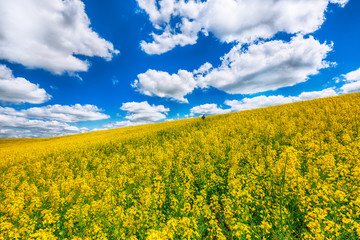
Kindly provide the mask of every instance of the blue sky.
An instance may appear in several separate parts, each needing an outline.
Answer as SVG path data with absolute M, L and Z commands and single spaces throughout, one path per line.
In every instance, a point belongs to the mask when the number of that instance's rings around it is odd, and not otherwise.
M 360 91 L 360 48 L 359 44 L 360 2 L 355 0 L 154 0 L 105 1 L 85 0 L 56 0 L 52 1 L 24 0 L 0 0 L 0 138 L 29 137 L 48 137 L 194 117 L 202 115 L 219 114 Z

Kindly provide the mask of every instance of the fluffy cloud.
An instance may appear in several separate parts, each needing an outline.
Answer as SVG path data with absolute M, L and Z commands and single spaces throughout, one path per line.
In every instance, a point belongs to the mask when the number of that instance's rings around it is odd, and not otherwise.
M 321 91 L 305 92 L 301 93 L 295 100 L 296 101 L 302 101 L 314 99 L 319 98 L 321 98 L 335 96 L 337 95 L 337 92 L 332 88 L 328 88 Z
M 23 130 L 5 129 L 0 129 L 0 138 L 16 138 L 31 137 L 31 131 L 27 130 Z
M 0 107 L 0 113 L 7 114 L 7 115 L 23 117 L 27 118 L 42 119 L 53 120 L 70 123 L 73 122 L 90 121 L 101 120 L 111 118 L 107 115 L 100 112 L 103 111 L 96 106 L 87 104 L 88 105 L 84 105 L 76 104 L 72 106 L 62 105 L 55 104 L 57 105 L 51 105 L 40 107 L 35 107 L 18 111 L 12 108 L 4 108 Z
M 197 34 L 202 30 L 204 33 L 211 32 L 220 40 L 226 42 L 250 43 L 258 39 L 267 39 L 272 38 L 277 32 L 285 32 L 290 34 L 294 34 L 298 33 L 305 34 L 311 33 L 319 29 L 325 19 L 324 14 L 329 3 L 334 3 L 344 7 L 349 0 L 271 0 L 267 1 L 259 0 L 244 0 L 240 1 L 232 0 L 210 0 L 206 1 L 184 0 L 137 0 L 140 7 L 149 15 L 149 19 L 160 34 L 152 33 L 154 41 L 150 43 L 141 42 L 142 49 L 149 54 L 160 54 L 168 51 L 178 45 L 183 46 L 189 44 L 194 44 L 197 40 Z M 174 19 L 181 19 L 181 22 L 174 24 Z
M 220 114 L 229 113 L 230 111 L 230 109 L 225 110 L 218 107 L 217 104 L 202 104 L 204 105 L 197 106 L 190 109 L 190 116 L 192 116 L 195 114 L 204 114 L 209 115 Z
M 141 122 L 125 121 L 122 121 L 118 122 L 114 122 L 103 125 L 104 128 L 107 129 L 118 128 L 134 126 L 146 124 L 149 124 L 149 122 Z
M 90 28 L 90 21 L 85 12 L 85 8 L 84 3 L 80 0 L 54 0 L 50 1 L 44 0 L 2 0 L 0 3 L 0 58 L 12 62 L 18 63 L 31 68 L 42 68 L 57 74 L 68 72 L 87 71 L 89 64 L 87 61 L 79 59 L 76 55 L 81 55 L 90 57 L 97 56 L 110 60 L 112 59 L 113 55 L 119 53 L 114 48 L 112 44 L 102 38 Z
M 142 102 L 133 102 L 123 103 L 122 107 L 120 109 L 127 112 L 128 113 L 126 117 L 124 117 L 132 122 L 153 122 L 165 119 L 166 117 L 165 113 L 166 114 L 169 110 L 169 108 L 166 108 L 162 105 L 157 106 L 153 105 L 151 105 L 146 101 Z
M 208 74 L 211 69 L 213 68 L 212 64 L 211 64 L 207 62 L 208 63 L 203 64 L 200 68 L 193 71 L 194 74 L 197 75 L 201 75 Z
M 346 74 L 344 76 L 346 80 L 346 81 L 353 82 L 360 81 L 360 68 L 356 70 Z
M 341 88 L 342 92 L 345 93 L 350 93 L 359 92 L 360 90 L 360 81 L 356 81 L 358 82 L 353 82 L 344 84 Z
M 147 124 L 165 119 L 167 112 L 171 110 L 168 108 L 166 108 L 162 105 L 151 105 L 146 101 L 141 102 L 131 102 L 123 103 L 120 109 L 127 112 L 125 119 L 129 119 L 128 120 L 117 122 L 113 122 L 102 126 L 105 128 L 114 128 L 127 127 L 131 126 Z
M 333 3 L 341 5 L 341 7 L 343 7 L 347 4 L 349 0 L 330 0 L 331 3 Z
M 179 70 L 177 74 L 170 75 L 169 73 L 150 69 L 146 72 L 138 75 L 138 79 L 131 85 L 135 88 L 141 93 L 145 95 L 152 96 L 156 96 L 164 98 L 169 98 L 176 101 L 183 103 L 188 103 L 188 100 L 184 96 L 192 92 L 196 86 L 196 83 L 193 77 L 193 74 L 187 71 L 183 70 Z
M 264 107 L 283 104 L 290 103 L 295 101 L 295 97 L 285 97 L 281 95 L 277 95 L 279 96 L 260 96 L 252 98 L 244 98 L 244 99 L 240 101 L 236 100 L 229 100 L 225 101 L 225 104 L 231 107 L 231 111 L 240 111 L 259 108 Z
M 190 116 L 193 116 L 197 114 L 207 114 L 205 115 L 222 114 L 232 112 L 242 111 L 247 110 L 265 107 L 296 102 L 308 100 L 318 98 L 328 97 L 337 95 L 336 91 L 332 88 L 328 88 L 321 91 L 304 92 L 297 96 L 292 96 L 286 97 L 281 95 L 273 96 L 264 96 L 264 95 L 251 98 L 245 98 L 241 100 L 226 100 L 225 103 L 226 105 L 232 107 L 229 109 L 224 109 L 220 108 L 215 104 L 206 104 L 194 107 L 190 111 Z
M 341 90 L 343 93 L 347 93 L 358 92 L 360 91 L 360 68 L 356 70 L 344 75 L 343 76 L 345 83 L 341 88 Z
M 23 78 L 19 77 L 15 78 L 13 75 L 11 70 L 4 65 L 0 65 L 0 101 L 12 103 L 29 103 L 38 104 L 43 103 L 47 101 L 51 98 L 51 95 L 47 94 L 45 90 Z
M 324 13 L 329 2 L 328 0 L 272 0 L 268 1 L 258 0 L 245 0 L 241 1 L 231 0 L 217 0 L 208 2 L 207 6 L 202 10 L 207 13 L 201 15 L 199 20 L 206 29 L 214 33 L 217 37 L 223 41 L 228 42 L 236 41 L 242 43 L 248 43 L 260 38 L 267 39 L 272 37 L 278 32 L 284 32 L 292 34 L 296 33 L 300 33 L 304 34 L 311 33 L 319 29 L 325 20 Z
M 148 43 L 144 41 L 140 43 L 142 50 L 149 54 L 161 54 L 170 50 L 179 45 L 182 46 L 195 44 L 198 38 L 198 33 L 202 28 L 200 23 L 194 20 L 199 14 L 204 4 L 198 1 L 191 0 L 186 2 L 183 0 L 178 1 L 172 0 L 162 0 L 158 1 L 154 0 L 137 0 L 139 7 L 143 9 L 149 16 L 149 18 L 153 25 L 156 29 L 163 32 L 159 34 L 152 33 L 153 42 Z M 175 28 L 171 27 L 170 22 L 172 18 L 177 16 L 181 18 L 181 22 L 177 24 Z
M 150 69 L 146 73 L 138 74 L 138 80 L 135 81 L 132 86 L 138 89 L 140 93 L 150 96 L 156 96 L 170 99 L 185 103 L 189 102 L 183 97 L 190 93 L 197 87 L 206 88 L 210 86 L 224 91 L 231 94 L 253 94 L 295 85 L 306 81 L 310 75 L 314 75 L 318 73 L 320 69 L 329 67 L 332 64 L 324 60 L 329 52 L 332 50 L 332 46 L 325 43 L 322 44 L 311 36 L 306 38 L 300 35 L 292 38 L 290 42 L 286 42 L 279 40 L 261 42 L 251 45 L 245 50 L 239 44 L 232 48 L 222 59 L 222 64 L 218 67 L 214 68 L 210 63 L 206 63 L 191 73 L 182 69 L 176 74 L 169 75 L 169 73 Z
M 56 105 L 52 105 L 41 107 L 37 107 L 20 110 L 8 107 L 0 107 L 0 138 L 21 137 L 49 137 L 79 133 L 90 131 L 86 128 L 81 128 L 68 124 L 69 123 L 84 121 L 91 121 L 105 119 L 109 118 L 109 116 L 101 113 L 99 108 L 93 105 L 83 105 L 77 104 L 72 106 Z
M 174 7 L 175 1 L 171 0 L 163 0 L 158 3 L 160 8 L 157 7 L 157 3 L 156 0 L 137 0 L 139 7 L 143 9 L 148 13 L 150 20 L 154 25 L 156 28 L 160 28 L 159 24 L 162 24 L 166 22 L 169 22 L 172 14 L 174 10 Z
M 212 69 L 207 75 L 198 77 L 198 84 L 203 87 L 211 86 L 232 94 L 250 94 L 272 90 L 275 90 L 282 87 L 291 86 L 307 80 L 309 75 L 316 75 L 320 69 L 329 67 L 329 63 L 324 61 L 328 52 L 332 50 L 332 45 L 323 44 L 311 37 L 305 38 L 302 36 L 296 36 L 289 42 L 277 40 L 250 45 L 247 50 L 242 50 L 240 45 L 235 46 L 229 53 L 224 56 L 220 67 Z
M 229 100 L 225 101 L 225 104 L 231 107 L 232 112 L 236 111 L 240 111 L 259 108 L 264 107 L 277 105 L 307 100 L 318 98 L 333 96 L 337 95 L 336 91 L 332 88 L 328 88 L 321 91 L 305 92 L 301 93 L 299 96 L 292 96 L 286 97 L 281 95 L 273 96 L 260 96 L 252 98 L 245 98 L 240 101 L 236 100 Z
M 140 7 L 148 14 L 156 32 L 151 34 L 153 38 L 152 42 L 141 42 L 142 49 L 149 54 L 160 54 L 168 51 L 177 46 L 182 46 L 196 43 L 199 31 L 202 31 L 205 35 L 210 32 L 223 42 L 232 42 L 236 44 L 231 51 L 223 56 L 221 66 L 213 68 L 210 63 L 206 63 L 201 67 L 193 72 L 193 77 L 188 76 L 189 81 L 179 78 L 178 74 L 171 74 L 154 70 L 149 70 L 145 73 L 139 75 L 133 86 L 137 88 L 142 94 L 162 97 L 184 102 L 184 96 L 192 92 L 194 88 L 199 87 L 205 88 L 210 86 L 224 91 L 231 94 L 250 94 L 272 90 L 295 85 L 305 81 L 312 75 L 318 74 L 319 70 L 328 67 L 332 64 L 324 60 L 332 48 L 332 44 L 320 43 L 311 36 L 304 38 L 303 36 L 319 29 L 325 20 L 325 11 L 330 3 L 339 5 L 343 8 L 349 0 L 272 0 L 268 1 L 256 0 L 211 0 L 205 1 L 187 0 L 137 0 Z M 297 35 L 288 42 L 278 40 L 270 41 L 264 41 L 275 36 L 279 32 Z M 170 83 L 176 82 L 172 88 Z M 177 81 L 169 80 L 176 77 Z M 249 47 L 244 47 L 246 42 Z
M 161 54 L 169 51 L 175 47 L 179 45 L 179 46 L 194 45 L 197 41 L 198 37 L 198 33 L 201 29 L 199 25 L 193 22 L 183 19 L 181 26 L 181 33 L 176 33 L 171 29 L 168 26 L 161 35 L 158 35 L 153 33 L 151 34 L 154 40 L 150 43 L 144 42 L 146 41 L 141 41 L 140 45 L 143 51 L 144 51 L 148 54 L 154 55 L 155 54 Z
M 3 114 L 0 113 L 0 127 L 1 129 L 0 134 L 0 138 L 19 137 L 50 137 L 64 135 L 80 133 L 88 131 L 88 128 L 79 128 L 62 122 L 56 121 L 48 121 L 27 119 L 27 118 L 9 115 Z

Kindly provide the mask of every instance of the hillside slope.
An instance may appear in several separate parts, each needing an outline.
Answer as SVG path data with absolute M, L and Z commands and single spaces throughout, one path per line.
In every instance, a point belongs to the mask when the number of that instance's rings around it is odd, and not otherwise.
M 200 118 L 96 132 L 50 139 L 0 140 L 0 239 L 121 239 L 350 239 L 360 239 L 360 138 L 359 133 L 360 93 L 340 96 L 209 117 L 204 122 Z

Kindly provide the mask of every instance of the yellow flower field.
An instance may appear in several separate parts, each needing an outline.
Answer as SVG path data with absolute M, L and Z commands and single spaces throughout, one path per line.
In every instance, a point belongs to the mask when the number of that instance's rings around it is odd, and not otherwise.
M 0 239 L 360 239 L 360 94 L 349 94 L 341 96 L 208 117 L 204 121 L 199 118 L 118 129 L 47 139 L 26 139 L 0 140 Z

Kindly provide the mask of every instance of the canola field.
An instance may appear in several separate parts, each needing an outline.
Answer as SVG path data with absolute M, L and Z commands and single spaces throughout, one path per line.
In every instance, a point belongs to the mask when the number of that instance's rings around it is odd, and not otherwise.
M 47 139 L 26 139 L 0 140 L 0 239 L 229 239 L 360 239 L 360 94 L 349 94 L 341 96 L 208 117 L 204 121 L 199 118 L 190 119 Z

